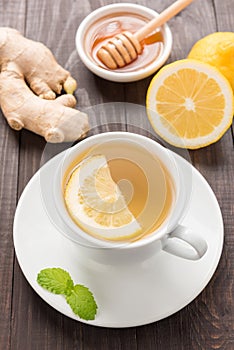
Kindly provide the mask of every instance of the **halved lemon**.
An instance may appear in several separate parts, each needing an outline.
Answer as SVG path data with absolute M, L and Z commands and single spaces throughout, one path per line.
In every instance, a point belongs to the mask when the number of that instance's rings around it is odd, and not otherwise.
M 137 237 L 142 231 L 141 227 L 133 215 L 128 208 L 124 198 L 118 186 L 112 179 L 106 158 L 102 155 L 94 155 L 85 159 L 79 166 L 75 168 L 70 177 L 65 188 L 65 201 L 68 211 L 73 219 L 82 229 L 90 234 L 105 240 L 122 241 L 128 240 Z
M 234 106 L 232 89 L 226 78 L 215 68 L 208 64 L 190 59 L 183 59 L 170 64 L 162 68 L 155 76 L 152 80 L 148 89 L 146 100 L 147 113 L 152 126 L 156 132 L 165 140 L 169 143 L 178 147 L 194 149 L 206 146 L 215 142 L 220 139 L 232 123 Z

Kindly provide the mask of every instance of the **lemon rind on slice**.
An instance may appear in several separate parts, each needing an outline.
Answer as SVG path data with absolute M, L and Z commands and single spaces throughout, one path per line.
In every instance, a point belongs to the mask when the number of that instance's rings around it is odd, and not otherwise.
M 119 241 L 124 241 L 131 240 L 139 236 L 142 230 L 140 225 L 128 208 L 126 204 L 123 196 L 118 186 L 112 179 L 105 156 L 101 155 L 94 155 L 85 159 L 75 168 L 70 177 L 65 188 L 64 195 L 65 203 L 68 211 L 74 222 L 82 229 L 93 236 L 104 240 Z M 103 172 L 107 179 L 106 184 L 103 180 L 103 186 L 107 185 L 112 192 L 104 197 L 105 193 L 108 193 L 108 188 L 103 190 L 103 194 L 97 192 L 96 187 L 101 191 L 101 185 L 95 177 L 99 170 L 106 170 Z M 121 218 L 127 218 L 128 223 L 121 225 Z

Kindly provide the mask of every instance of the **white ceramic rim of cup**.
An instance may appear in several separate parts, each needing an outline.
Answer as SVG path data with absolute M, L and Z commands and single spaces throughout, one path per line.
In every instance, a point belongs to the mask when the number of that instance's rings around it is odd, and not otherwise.
M 81 23 L 78 28 L 76 35 L 76 47 L 79 55 L 81 59 L 87 68 L 95 74 L 107 80 L 118 82 L 131 82 L 135 81 L 140 80 L 149 76 L 155 72 L 165 63 L 169 56 L 171 52 L 172 46 L 172 34 L 170 29 L 168 25 L 164 24 L 162 27 L 162 31 L 164 39 L 164 46 L 163 51 L 158 58 L 152 63 L 143 69 L 137 71 L 131 72 L 122 72 L 122 73 L 104 69 L 95 64 L 88 56 L 84 47 L 84 37 L 88 29 L 93 22 L 97 20 L 106 15 L 120 12 L 125 11 L 143 15 L 151 19 L 157 16 L 159 14 L 152 9 L 146 7 L 141 5 L 129 3 L 119 3 L 117 4 L 113 4 L 107 5 L 97 9 L 89 14 Z
M 124 131 L 119 132 L 107 132 L 91 136 L 86 139 L 81 141 L 77 144 L 66 151 L 60 162 L 56 173 L 55 174 L 53 194 L 55 207 L 62 220 L 68 228 L 74 232 L 86 241 L 91 243 L 100 248 L 134 248 L 145 245 L 158 240 L 168 234 L 168 221 L 170 221 L 170 231 L 176 227 L 184 211 L 185 201 L 185 196 L 182 184 L 182 178 L 175 159 L 172 152 L 159 144 L 155 141 L 147 137 L 137 134 Z M 71 162 L 79 155 L 97 144 L 101 141 L 109 141 L 115 139 L 121 139 L 140 142 L 144 147 L 146 143 L 155 149 L 154 153 L 163 163 L 169 171 L 175 184 L 176 190 L 175 202 L 167 219 L 157 230 L 146 237 L 143 237 L 138 240 L 130 242 L 112 242 L 99 239 L 85 232 L 77 226 L 68 213 L 64 202 L 62 184 L 66 170 Z M 61 231 L 65 236 L 79 244 L 79 239 L 76 240 L 69 235 L 69 230 L 65 232 Z M 175 170 L 173 174 L 171 166 L 173 166 Z M 169 163 L 170 163 L 171 167 L 168 168 Z

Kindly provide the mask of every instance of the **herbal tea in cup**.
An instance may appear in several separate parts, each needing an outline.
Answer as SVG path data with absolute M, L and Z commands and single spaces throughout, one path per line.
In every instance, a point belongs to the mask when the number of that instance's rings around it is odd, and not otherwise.
M 91 248 L 90 255 L 105 257 L 104 262 L 108 263 L 115 254 L 117 262 L 124 255 L 135 257 L 146 256 L 148 248 L 155 253 L 162 249 L 174 255 L 193 260 L 199 259 L 205 254 L 207 247 L 205 240 L 192 230 L 179 224 L 183 217 L 187 203 L 188 194 L 191 190 L 184 178 L 174 153 L 149 138 L 140 135 L 127 132 L 109 132 L 89 137 L 76 145 L 65 151 L 54 178 L 53 196 L 55 208 L 59 216 L 59 230 L 68 238 L 82 247 Z
M 129 241 L 136 240 L 150 234 L 159 228 L 167 218 L 171 210 L 174 200 L 174 184 L 169 172 L 159 158 L 152 154 L 144 147 L 135 142 L 118 139 L 101 143 L 89 149 L 81 155 L 77 156 L 67 170 L 64 179 L 64 197 L 68 213 L 76 224 L 87 233 L 97 238 L 112 241 Z

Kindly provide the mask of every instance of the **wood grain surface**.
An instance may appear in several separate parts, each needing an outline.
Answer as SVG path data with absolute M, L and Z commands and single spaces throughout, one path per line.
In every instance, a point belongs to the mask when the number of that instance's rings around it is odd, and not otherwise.
M 67 318 L 46 304 L 31 288 L 21 272 L 15 257 L 12 236 L 12 228 L 14 213 L 18 198 L 29 180 L 40 166 L 42 153 L 46 144 L 42 138 L 27 131 L 17 132 L 10 130 L 1 112 L 0 123 L 0 266 L 1 289 L 0 294 L 0 350 L 191 350 L 234 349 L 234 181 L 233 130 L 230 128 L 222 139 L 214 145 L 190 153 L 193 164 L 206 178 L 217 196 L 223 215 L 225 230 L 225 242 L 222 257 L 217 270 L 207 287 L 194 301 L 179 312 L 163 320 L 149 325 L 126 329 L 112 329 L 89 326 Z M 30 38 L 44 43 L 52 50 L 60 64 L 70 71 L 80 84 L 76 94 L 79 108 L 83 110 L 91 106 L 110 102 L 110 108 L 114 108 L 113 102 L 128 102 L 144 106 L 146 90 L 152 77 L 134 83 L 122 84 L 109 82 L 95 76 L 85 68 L 75 50 L 75 34 L 80 21 L 93 10 L 112 2 L 108 0 L 0 0 L 0 25 L 14 27 Z M 169 22 L 173 35 L 173 50 L 168 62 L 186 57 L 193 44 L 200 38 L 214 31 L 234 31 L 234 0 L 197 0 Z M 116 125 L 108 125 L 109 117 L 100 106 L 100 115 L 96 116 L 90 112 L 92 129 L 91 133 L 113 129 Z M 174 1 L 172 0 L 140 0 L 136 2 L 160 12 Z M 117 129 L 133 131 L 130 116 L 123 111 L 122 117 L 114 120 L 118 124 Z M 138 127 L 145 127 L 140 117 Z

